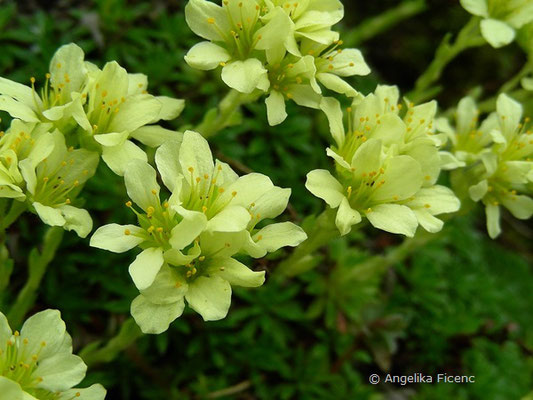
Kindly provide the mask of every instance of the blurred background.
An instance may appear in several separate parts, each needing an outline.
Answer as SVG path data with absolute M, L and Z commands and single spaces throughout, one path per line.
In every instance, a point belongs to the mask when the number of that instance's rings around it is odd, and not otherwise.
M 486 236 L 483 209 L 475 208 L 449 221 L 441 234 L 418 238 L 425 244 L 395 263 L 375 263 L 374 255 L 387 255 L 403 238 L 369 229 L 337 240 L 321 252 L 319 267 L 290 279 L 268 277 L 285 254 L 282 250 L 261 261 L 246 261 L 255 269 L 267 269 L 267 283 L 257 290 L 236 289 L 227 319 L 205 324 L 197 313 L 187 311 L 163 335 L 145 336 L 110 363 L 92 365 L 84 384 L 100 382 L 107 388 L 109 400 L 210 399 L 403 399 L 426 400 L 453 399 L 514 400 L 533 396 L 533 257 L 531 224 L 503 215 L 503 235 L 493 242 Z M 184 53 L 199 40 L 188 28 L 183 15 L 184 1 L 71 0 L 51 1 L 0 1 L 0 76 L 28 84 L 31 76 L 44 79 L 50 58 L 59 46 L 73 41 L 85 50 L 87 59 L 101 66 L 107 61 L 116 60 L 129 71 L 147 74 L 150 93 L 186 99 L 185 113 L 166 127 L 181 130 L 198 124 L 207 108 L 216 106 L 227 90 L 216 74 L 190 69 L 183 60 Z M 346 17 L 338 27 L 346 45 L 360 48 L 373 71 L 372 75 L 350 81 L 363 94 L 372 91 L 378 83 L 396 84 L 406 94 L 433 58 L 434 51 L 447 32 L 457 33 L 470 17 L 455 0 L 411 0 L 345 1 Z M 304 216 L 321 212 L 324 204 L 304 190 L 305 176 L 310 169 L 332 167 L 324 152 L 329 142 L 329 131 L 323 114 L 290 105 L 288 121 L 277 127 L 268 127 L 264 103 L 247 105 L 241 125 L 229 128 L 210 141 L 215 155 L 241 173 L 256 171 L 269 175 L 276 185 L 292 188 L 291 206 L 284 217 L 301 223 Z M 92 341 L 112 338 L 128 317 L 130 304 L 137 292 L 126 269 L 135 256 L 134 252 L 118 255 L 88 247 L 88 242 L 68 233 L 43 282 L 35 309 L 60 308 L 78 351 Z M 436 97 L 444 112 L 472 90 L 488 99 L 521 68 L 527 58 L 514 43 L 497 51 L 487 45 L 464 53 L 445 70 L 442 81 L 445 85 Z M 122 180 L 101 163 L 96 176 L 88 184 L 83 195 L 96 227 L 110 222 L 133 223 L 133 218 L 123 205 L 127 198 Z M 16 262 L 10 290 L 0 295 L 4 303 L 12 299 L 25 281 L 27 252 L 40 241 L 45 230 L 38 219 L 27 214 L 10 230 L 9 245 Z M 369 385 L 370 373 L 399 375 L 426 374 L 476 375 L 476 384 L 406 385 L 384 383 Z M 9 122 L 7 114 L 0 113 L 4 130 Z M 531 103 L 525 107 L 532 114 Z

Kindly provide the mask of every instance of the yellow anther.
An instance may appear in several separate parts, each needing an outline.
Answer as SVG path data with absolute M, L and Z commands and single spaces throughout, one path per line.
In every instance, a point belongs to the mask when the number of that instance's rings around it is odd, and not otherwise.
M 177 290 L 179 288 L 183 285 L 179 282 L 176 282 L 174 286 Z
M 68 197 L 65 201 L 65 202 L 67 205 L 71 204 L 71 199 L 69 198 Z
M 163 204 L 164 209 L 165 208 L 169 208 L 169 204 L 166 200 Z
M 153 206 L 149 206 L 147 209 L 147 214 L 153 214 L 155 212 L 155 208 Z
M 67 165 L 67 162 L 66 161 L 62 161 L 61 164 L 63 167 Z
M 46 342 L 44 341 L 41 342 L 41 347 L 45 347 L 46 346 Z
M 372 208 L 368 208 L 366 211 L 366 213 L 368 213 L 372 212 Z
M 220 194 L 224 193 L 225 189 L 223 188 L 219 188 L 218 191 Z
M 424 206 L 425 208 L 429 208 L 432 206 L 429 204 L 425 204 Z
M 124 232 L 125 235 L 131 235 L 131 231 L 129 229 L 125 229 Z
M 159 233 L 162 233 L 164 229 L 161 227 L 159 227 L 155 230 Z
M 128 201 L 125 203 L 126 207 L 132 207 L 132 202 L 130 201 Z
M 349 65 L 350 67 L 354 67 L 356 65 L 352 62 L 350 62 Z
M 237 194 L 237 192 L 235 191 L 234 192 L 233 190 L 232 195 L 234 198 Z
M 209 18 L 207 18 L 207 22 L 210 24 L 215 24 L 215 19 L 211 17 Z
M 46 79 L 50 79 L 51 78 L 51 74 L 50 73 L 46 73 L 45 75 Z
M 258 241 L 262 240 L 263 236 L 261 235 L 260 234 L 257 238 L 257 242 Z
M 156 189 L 152 189 L 151 192 L 154 196 L 155 195 L 157 194 L 157 190 Z
M 426 174 L 425 179 L 429 181 L 430 179 L 431 181 L 431 176 L 427 175 Z
M 205 260 L 205 256 L 201 256 L 197 259 L 201 262 L 203 262 Z
M 23 341 L 23 344 L 26 345 L 30 342 L 29 341 L 26 337 Z
M 393 200 L 396 201 L 400 200 L 399 199 L 399 198 L 396 194 L 394 197 L 393 195 Z
M 188 171 L 192 173 L 194 172 L 194 168 L 192 166 L 188 168 Z
M 197 176 L 196 181 L 198 184 L 201 180 L 201 178 L 199 177 L 198 178 Z
M 155 227 L 153 226 L 151 226 L 147 229 L 148 233 L 152 233 L 155 229 Z
M 207 180 L 209 179 L 209 175 L 208 174 L 204 174 L 204 179 Z
M 44 177 L 43 180 L 43 182 L 46 182 L 44 183 L 48 182 L 49 178 L 50 177 Z
M 206 213 L 207 209 L 207 207 L 206 206 L 202 206 L 202 212 L 205 213 Z
M 15 338 L 16 337 L 19 337 L 20 335 L 19 331 L 17 329 L 14 333 Z
M 30 81 L 33 85 L 34 84 L 36 80 L 34 79 L 36 78 L 32 77 L 31 76 Z

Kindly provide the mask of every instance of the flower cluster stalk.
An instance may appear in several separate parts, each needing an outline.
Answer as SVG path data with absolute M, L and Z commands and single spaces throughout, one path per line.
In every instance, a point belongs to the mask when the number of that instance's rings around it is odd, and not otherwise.
M 278 266 L 275 272 L 278 275 L 286 277 L 292 277 L 311 269 L 316 266 L 316 257 L 312 254 L 330 242 L 334 239 L 339 237 L 340 233 L 335 224 L 335 213 L 333 209 L 328 208 L 317 217 L 314 223 L 307 227 L 303 228 L 309 238 L 298 246 L 292 254 L 281 262 Z
M 421 13 L 427 9 L 427 5 L 425 0 L 407 0 L 392 8 L 374 17 L 368 19 L 346 34 L 343 39 L 346 46 L 351 47 L 358 46 L 368 40 L 373 38 L 378 35 L 387 31 L 404 21 Z
M 462 29 L 459 33 L 456 40 L 450 44 L 450 36 L 445 37 L 439 46 L 433 60 L 424 73 L 416 81 L 414 90 L 406 96 L 415 103 L 433 96 L 435 89 L 431 86 L 439 80 L 445 67 L 461 53 L 470 48 L 482 46 L 486 43 L 480 33 L 479 26 L 479 18 L 473 17 Z
M 198 132 L 201 133 L 203 137 L 208 138 L 212 137 L 227 127 L 231 125 L 232 120 L 236 115 L 242 105 L 248 103 L 253 102 L 257 96 L 252 96 L 240 93 L 232 88 L 220 102 L 217 108 L 205 114 L 203 121 L 194 129 Z
M 89 344 L 80 351 L 80 355 L 88 366 L 91 367 L 98 364 L 102 364 L 111 362 L 123 351 L 129 347 L 139 338 L 144 335 L 143 334 L 133 318 L 129 318 L 122 325 L 119 332 L 103 346 L 101 346 L 101 341 L 97 341 Z
M 13 325 L 18 326 L 23 320 L 25 315 L 34 305 L 41 282 L 48 266 L 55 256 L 56 252 L 62 241 L 64 230 L 58 227 L 50 227 L 45 235 L 41 253 L 35 248 L 31 251 L 28 262 L 28 278 L 26 283 L 20 292 L 8 315 L 8 319 Z

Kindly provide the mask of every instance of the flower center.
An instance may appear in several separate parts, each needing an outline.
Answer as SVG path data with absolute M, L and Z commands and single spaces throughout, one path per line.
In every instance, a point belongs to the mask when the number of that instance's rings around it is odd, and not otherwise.
M 94 92 L 89 95 L 94 98 L 88 100 L 88 104 L 94 104 L 92 111 L 88 114 L 88 118 L 93 128 L 93 134 L 104 133 L 109 133 L 108 128 L 114 117 L 114 116 L 120 112 L 120 107 L 126 100 L 124 96 L 117 98 L 111 98 L 107 90 L 100 90 L 100 84 L 96 84 Z
M 224 187 L 218 185 L 217 181 L 222 170 L 220 165 L 215 167 L 211 175 L 207 174 L 199 176 L 192 166 L 188 168 L 189 175 L 188 179 L 188 183 L 190 187 L 190 194 L 188 200 L 184 202 L 184 209 L 199 211 L 204 213 L 209 220 L 230 204 L 237 194 L 237 192 L 232 192 L 230 196 L 224 195 L 225 191 Z
M 352 169 L 352 173 L 350 178 L 345 180 L 346 196 L 353 209 L 371 211 L 370 206 L 372 202 L 371 198 L 374 191 L 384 185 L 385 181 L 382 176 L 385 172 L 385 168 L 381 168 L 376 171 L 357 173 L 356 169 Z M 399 200 L 399 198 L 392 198 L 393 201 Z
M 140 212 L 135 209 L 131 201 L 126 202 L 126 206 L 132 210 L 136 214 L 139 224 L 144 230 L 143 238 L 146 240 L 145 247 L 161 247 L 165 249 L 170 248 L 169 241 L 172 229 L 183 219 L 178 214 L 170 210 L 168 201 L 161 203 L 157 195 L 157 191 L 153 190 L 154 198 L 154 202 L 146 210 L 146 212 Z M 136 235 L 126 228 L 124 235 Z
M 19 160 L 26 158 L 30 153 L 36 141 L 28 134 L 21 130 L 18 134 L 9 134 L 5 136 L 4 140 L 1 140 L 2 136 L 0 138 L 1 150 L 12 149 L 17 155 Z M 10 162 L 10 159 L 5 161 Z
M 59 205 L 70 204 L 71 200 L 69 194 L 73 191 L 79 188 L 80 183 L 78 179 L 65 178 L 68 174 L 68 169 L 75 168 L 75 158 L 66 157 L 55 169 L 49 170 L 48 162 L 46 158 L 39 166 L 37 176 L 43 178 L 38 178 L 35 190 L 34 199 L 45 205 Z M 88 170 L 83 170 L 82 175 L 87 176 L 89 172 Z M 71 147 L 67 150 L 71 152 L 75 150 Z
M 43 380 L 39 377 L 34 376 L 34 372 L 39 364 L 39 359 L 42 349 L 47 346 L 45 342 L 41 342 L 39 350 L 36 354 L 31 354 L 29 350 L 29 339 L 25 338 L 23 340 L 17 330 L 12 337 L 7 342 L 5 350 L 0 349 L 0 375 L 19 383 L 24 390 L 35 388 L 36 385 Z
M 207 19 L 208 23 L 213 25 L 227 46 L 227 50 L 231 53 L 234 58 L 243 59 L 247 59 L 259 41 L 262 37 L 255 33 L 263 26 L 259 18 L 267 11 L 266 7 L 260 7 L 256 2 L 245 2 L 238 0 L 223 0 L 222 5 L 226 12 L 229 25 L 229 30 L 223 30 L 217 22 L 216 19 L 211 17 Z

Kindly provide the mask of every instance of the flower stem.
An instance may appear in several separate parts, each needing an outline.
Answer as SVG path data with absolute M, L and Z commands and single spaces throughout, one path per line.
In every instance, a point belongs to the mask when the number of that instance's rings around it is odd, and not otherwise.
M 132 345 L 135 341 L 143 335 L 143 334 L 133 319 L 131 318 L 125 321 L 117 335 L 112 338 L 103 346 L 100 346 L 102 341 L 97 341 L 89 344 L 80 351 L 79 355 L 89 367 L 98 364 L 107 363 L 113 361 L 118 355 L 121 352 Z
M 397 6 L 366 20 L 357 27 L 346 34 L 343 39 L 345 47 L 354 47 L 386 31 L 405 20 L 414 16 L 424 11 L 427 7 L 426 0 L 408 0 L 401 3 Z
M 473 17 L 462 29 L 457 36 L 455 42 L 451 43 L 451 34 L 446 35 L 437 49 L 434 59 L 423 74 L 416 81 L 414 90 L 410 92 L 407 96 L 413 102 L 419 102 L 429 98 L 436 94 L 440 89 L 431 86 L 439 80 L 445 67 L 462 52 L 467 49 L 480 46 L 486 43 L 480 33 L 479 24 L 479 18 Z
M 25 202 L 16 201 L 14 200 L 7 215 L 4 216 L 0 222 L 0 239 L 3 239 L 3 235 L 5 235 L 5 230 L 12 224 L 16 221 L 21 214 L 27 210 L 27 206 Z
M 308 236 L 307 240 L 297 247 L 291 255 L 280 263 L 276 269 L 274 274 L 290 277 L 297 275 L 314 267 L 318 263 L 319 258 L 313 256 L 314 252 L 334 239 L 340 236 L 339 232 L 335 224 L 335 210 L 328 208 L 313 221 L 304 228 Z
M 50 227 L 45 235 L 41 253 L 35 248 L 30 252 L 28 260 L 28 269 L 29 275 L 26 283 L 20 292 L 8 315 L 8 319 L 13 326 L 19 326 L 27 313 L 33 306 L 37 296 L 37 292 L 47 268 L 49 264 L 53 259 L 63 237 L 64 232 L 62 228 L 54 227 Z
M 3 305 L 5 290 L 8 286 L 10 281 L 11 274 L 13 270 L 14 264 L 13 260 L 9 257 L 9 253 L 7 247 L 0 238 L 0 294 L 2 294 L 0 297 L 0 305 L 3 310 Z
M 232 89 L 220 102 L 217 108 L 209 110 L 205 115 L 203 121 L 194 129 L 206 138 L 212 137 L 225 128 L 234 124 L 233 119 L 238 117 L 237 111 L 238 111 L 241 105 L 255 100 L 258 96 L 244 94 Z
M 527 61 L 519 72 L 508 81 L 500 87 L 499 93 L 508 93 L 515 89 L 520 83 L 522 79 L 526 76 L 531 72 L 533 72 L 533 57 Z
M 9 286 L 10 279 L 14 266 L 14 262 L 10 257 L 8 248 L 6 244 L 6 230 L 26 209 L 25 203 L 13 200 L 11 207 L 7 215 L 3 215 L 6 203 L 0 204 L 0 293 L 5 294 L 5 289 Z M 4 296 L 0 296 L 0 304 L 3 308 Z

